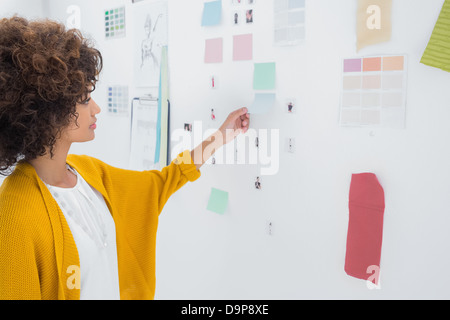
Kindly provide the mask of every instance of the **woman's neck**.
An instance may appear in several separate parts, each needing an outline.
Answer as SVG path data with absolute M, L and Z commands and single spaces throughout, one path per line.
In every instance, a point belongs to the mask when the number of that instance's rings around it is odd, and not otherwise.
M 65 188 L 70 188 L 76 186 L 77 179 L 75 175 L 67 169 L 66 162 L 68 152 L 70 148 L 70 145 L 65 147 L 55 144 L 53 154 L 53 158 L 50 158 L 49 148 L 46 154 L 35 159 L 28 161 L 35 169 L 38 176 L 46 183 L 50 185 Z

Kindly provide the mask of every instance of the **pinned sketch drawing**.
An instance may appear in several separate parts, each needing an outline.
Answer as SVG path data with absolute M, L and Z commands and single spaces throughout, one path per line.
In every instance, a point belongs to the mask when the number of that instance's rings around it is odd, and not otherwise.
M 156 22 L 152 26 L 152 21 L 150 13 L 148 14 L 146 20 L 144 28 L 145 29 L 146 37 L 142 42 L 141 47 L 141 69 L 148 63 L 153 65 L 154 68 L 159 68 L 160 64 L 159 60 L 155 53 L 158 51 L 158 47 L 161 48 L 161 43 L 154 43 L 154 37 L 158 22 L 163 15 L 162 14 L 158 15 Z
M 138 87 L 157 87 L 159 82 L 161 55 L 162 47 L 166 46 L 168 41 L 167 18 L 167 1 L 158 1 L 149 3 L 145 2 L 137 4 L 133 6 L 134 34 L 134 71 L 135 85 Z

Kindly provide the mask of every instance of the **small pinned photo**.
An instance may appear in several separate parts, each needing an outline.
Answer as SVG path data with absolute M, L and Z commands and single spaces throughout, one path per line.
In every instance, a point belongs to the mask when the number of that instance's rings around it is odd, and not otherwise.
M 232 24 L 236 26 L 240 24 L 240 20 L 242 19 L 241 15 L 238 11 L 234 11 L 232 15 Z
M 185 123 L 184 126 L 184 130 L 190 132 L 192 132 L 192 124 L 188 123 Z
M 259 176 L 257 178 L 256 176 L 255 185 L 255 189 L 261 190 L 261 180 Z
M 296 99 L 292 98 L 289 98 L 285 100 L 284 109 L 286 113 L 291 114 L 295 114 L 297 112 L 296 103 Z
M 216 89 L 218 85 L 218 79 L 216 75 L 211 75 L 209 78 L 210 88 L 212 89 Z
M 246 23 L 253 23 L 253 10 L 251 9 L 249 10 L 247 10 L 246 13 Z

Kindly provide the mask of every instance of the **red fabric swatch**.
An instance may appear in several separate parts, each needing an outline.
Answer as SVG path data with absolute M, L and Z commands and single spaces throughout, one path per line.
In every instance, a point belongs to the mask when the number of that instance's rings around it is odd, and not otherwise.
M 379 269 L 380 265 L 382 242 L 384 209 L 385 209 L 384 191 L 375 174 L 371 173 L 352 174 L 349 198 L 349 219 L 346 250 L 345 265 L 344 270 L 349 275 L 361 279 L 368 280 L 372 274 L 374 267 Z M 377 284 L 377 280 L 373 283 Z

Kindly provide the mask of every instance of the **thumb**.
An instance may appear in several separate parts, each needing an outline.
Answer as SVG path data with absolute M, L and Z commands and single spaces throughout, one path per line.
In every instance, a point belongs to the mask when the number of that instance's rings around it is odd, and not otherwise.
M 235 119 L 236 119 L 241 116 L 247 113 L 248 111 L 249 110 L 245 107 L 238 109 L 233 112 L 232 113 L 232 118 Z

